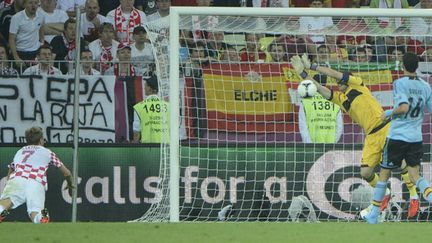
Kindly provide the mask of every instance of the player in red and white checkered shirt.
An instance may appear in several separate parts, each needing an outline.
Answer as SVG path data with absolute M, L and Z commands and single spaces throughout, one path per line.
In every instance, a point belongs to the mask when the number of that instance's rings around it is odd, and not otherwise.
M 25 134 L 28 145 L 23 147 L 15 154 L 13 162 L 9 165 L 8 180 L 3 192 L 0 197 L 0 223 L 6 217 L 9 209 L 14 209 L 26 202 L 28 215 L 34 223 L 49 223 L 48 211 L 44 209 L 45 197 L 45 192 L 48 188 L 46 174 L 47 170 L 50 165 L 57 167 L 64 176 L 67 182 L 65 189 L 70 190 L 74 188 L 72 180 L 72 174 L 57 157 L 55 153 L 44 147 L 43 130 L 39 127 L 33 127 L 25 131 Z

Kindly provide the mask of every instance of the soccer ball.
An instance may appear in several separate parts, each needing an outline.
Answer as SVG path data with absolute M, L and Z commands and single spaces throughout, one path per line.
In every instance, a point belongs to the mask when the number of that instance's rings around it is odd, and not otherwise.
M 303 81 L 299 83 L 297 91 L 300 97 L 305 98 L 309 98 L 313 97 L 316 93 L 317 92 L 317 88 L 313 81 L 309 80 L 303 80 Z

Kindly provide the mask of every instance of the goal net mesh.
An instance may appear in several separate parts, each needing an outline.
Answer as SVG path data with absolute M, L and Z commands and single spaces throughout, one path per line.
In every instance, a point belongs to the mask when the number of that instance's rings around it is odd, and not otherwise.
M 168 40 L 168 21 L 147 25 L 148 35 L 154 47 L 157 70 L 163 96 L 168 99 L 169 58 L 179 58 L 180 62 L 180 188 L 173 188 L 180 191 L 180 221 L 298 221 L 357 220 L 359 211 L 368 206 L 371 199 L 373 189 L 360 177 L 360 167 L 365 134 L 359 126 L 353 122 L 349 116 L 330 102 L 315 97 L 307 110 L 295 91 L 301 78 L 291 68 L 290 57 L 305 54 L 315 63 L 360 77 L 385 110 L 392 106 L 392 81 L 403 75 L 401 59 L 404 52 L 415 52 L 421 59 L 418 75 L 428 81 L 432 68 L 430 62 L 432 55 L 431 34 L 427 31 L 432 21 L 428 18 L 302 17 L 246 16 L 180 16 L 179 57 L 171 56 Z M 161 157 L 160 178 L 161 198 L 138 221 L 169 221 L 169 172 L 169 145 L 161 145 Z M 405 220 L 410 195 L 397 171 L 390 180 L 393 204 L 400 206 L 401 210 L 388 210 L 386 220 Z M 423 127 L 424 139 L 423 176 L 431 180 L 430 151 L 430 118 L 427 114 Z M 320 128 L 328 132 L 321 138 L 309 130 L 315 124 L 309 117 L 319 110 L 327 110 L 326 117 L 314 117 L 323 121 Z M 315 76 L 332 89 L 337 90 L 336 81 L 330 77 Z M 423 210 L 429 206 L 423 199 L 421 205 Z M 424 220 L 424 213 L 415 220 Z

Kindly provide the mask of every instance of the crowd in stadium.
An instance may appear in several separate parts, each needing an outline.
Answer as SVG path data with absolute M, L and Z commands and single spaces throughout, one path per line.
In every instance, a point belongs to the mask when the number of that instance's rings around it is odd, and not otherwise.
M 74 4 L 81 6 L 81 49 L 84 63 L 91 60 L 95 63 L 83 64 L 81 74 L 113 74 L 122 76 L 147 76 L 153 71 L 155 57 L 144 27 L 150 22 L 157 21 L 169 16 L 169 6 L 234 6 L 257 7 L 340 7 L 347 8 L 360 7 L 383 8 L 432 8 L 432 0 L 338 0 L 249 0 L 245 1 L 205 0 L 86 0 L 67 1 L 63 0 L 3 0 L 0 7 L 0 58 L 2 62 L 1 75 L 27 74 L 70 74 L 74 72 L 73 62 L 75 55 L 75 30 L 76 26 Z M 339 62 L 391 62 L 400 60 L 402 54 L 408 51 L 418 54 L 423 60 L 428 61 L 432 55 L 432 47 L 428 47 L 430 40 L 421 35 L 427 33 L 432 27 L 429 19 L 377 18 L 373 24 L 357 17 L 348 18 L 310 17 L 291 18 L 300 32 L 323 30 L 336 27 L 341 30 L 355 32 L 359 35 L 283 35 L 238 33 L 234 43 L 227 43 L 225 37 L 234 33 L 198 31 L 201 19 L 192 27 L 192 31 L 183 31 L 181 45 L 186 48 L 183 57 L 188 58 L 194 63 L 201 64 L 206 61 L 254 62 L 288 62 L 291 56 L 306 53 L 317 63 Z M 378 25 L 383 31 L 403 33 L 399 36 L 373 37 L 366 35 L 368 26 Z M 209 16 L 208 23 L 217 22 Z M 416 25 L 409 25 L 409 21 L 415 21 Z

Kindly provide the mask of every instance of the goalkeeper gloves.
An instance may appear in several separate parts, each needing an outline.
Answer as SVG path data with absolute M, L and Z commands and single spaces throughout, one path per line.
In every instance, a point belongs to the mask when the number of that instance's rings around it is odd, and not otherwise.
M 303 54 L 301 58 L 303 64 L 305 68 L 312 70 L 316 70 L 318 66 L 319 65 L 314 64 L 311 64 L 311 63 L 307 55 L 308 54 Z
M 291 57 L 291 62 L 292 66 L 294 69 L 296 73 L 301 74 L 304 70 L 304 66 L 299 56 L 298 55 Z

